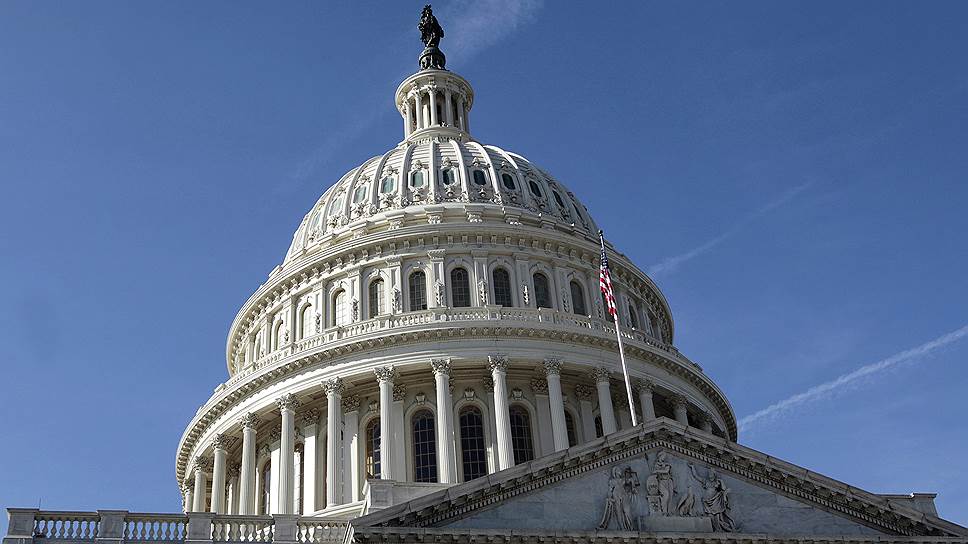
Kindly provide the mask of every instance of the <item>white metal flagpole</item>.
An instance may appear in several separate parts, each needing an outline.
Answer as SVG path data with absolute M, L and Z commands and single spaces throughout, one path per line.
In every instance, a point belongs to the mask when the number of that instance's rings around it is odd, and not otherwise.
M 636 413 L 636 408 L 633 399 L 631 385 L 624 353 L 624 349 L 621 334 L 618 313 L 618 306 L 616 303 L 616 310 L 613 315 L 617 340 L 619 349 L 629 408 L 633 426 L 637 426 L 638 423 Z M 602 253 L 604 258 L 606 252 L 603 231 L 599 230 Z M 609 289 L 611 289 L 610 270 L 609 271 Z M 614 299 L 614 293 L 612 295 Z

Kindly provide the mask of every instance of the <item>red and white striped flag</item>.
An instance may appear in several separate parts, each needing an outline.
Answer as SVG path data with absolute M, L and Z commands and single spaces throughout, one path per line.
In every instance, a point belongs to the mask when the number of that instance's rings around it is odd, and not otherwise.
M 617 312 L 608 263 L 603 235 L 603 231 L 599 231 L 601 244 L 600 288 L 607 306 L 607 310 L 610 315 L 615 317 Z

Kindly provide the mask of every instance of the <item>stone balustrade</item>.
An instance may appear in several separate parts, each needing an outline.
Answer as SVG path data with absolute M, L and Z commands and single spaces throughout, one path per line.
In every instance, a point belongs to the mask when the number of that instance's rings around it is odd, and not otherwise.
M 198 544 L 235 543 L 325 544 L 341 543 L 347 529 L 347 521 L 293 515 L 254 516 L 232 515 L 218 515 L 206 512 L 182 514 L 148 513 L 131 513 L 126 511 L 104 510 L 93 512 L 59 512 L 34 509 L 8 508 L 8 533 L 4 536 L 3 544 L 83 544 L 119 544 L 127 542 L 174 543 Z
M 412 312 L 385 315 L 345 325 L 327 328 L 319 333 L 291 343 L 267 354 L 245 368 L 239 369 L 224 386 L 231 386 L 242 381 L 253 372 L 275 364 L 288 357 L 300 355 L 327 345 L 350 339 L 383 335 L 390 331 L 406 332 L 410 327 L 423 329 L 432 325 L 449 326 L 463 322 L 493 321 L 497 322 L 528 323 L 531 327 L 546 323 L 558 331 L 571 328 L 581 332 L 598 332 L 604 337 L 614 338 L 615 330 L 612 321 L 544 308 L 539 309 L 493 306 L 450 308 L 444 307 Z M 659 340 L 638 329 L 623 328 L 621 332 L 625 341 L 642 344 L 664 353 L 701 372 L 700 367 L 680 354 L 674 347 Z

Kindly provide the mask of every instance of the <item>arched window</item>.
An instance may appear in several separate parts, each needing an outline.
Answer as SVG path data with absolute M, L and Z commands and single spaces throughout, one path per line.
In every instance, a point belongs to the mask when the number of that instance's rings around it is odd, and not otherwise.
M 533 180 L 528 181 L 530 191 L 534 196 L 538 197 L 542 197 L 542 192 L 538 184 Z
M 365 458 L 364 462 L 367 478 L 380 478 L 381 474 L 380 435 L 380 418 L 374 417 L 367 425 L 364 432 L 365 446 Z
M 342 212 L 343 203 L 344 199 L 344 195 L 341 193 L 334 199 L 331 205 L 329 212 L 329 216 L 332 217 L 337 215 Z
M 582 287 L 578 281 L 572 280 L 570 283 L 570 292 L 572 300 L 572 308 L 574 313 L 580 315 L 588 315 Z
M 509 307 L 513 306 L 511 286 L 510 276 L 507 270 L 500 268 L 496 268 L 492 274 L 492 280 L 494 291 L 494 303 L 500 306 L 504 306 Z
M 412 416 L 412 431 L 414 478 L 414 482 L 437 482 L 436 437 L 434 415 L 428 410 L 421 410 Z
M 415 271 L 410 275 L 408 280 L 409 292 L 410 311 L 427 310 L 426 281 L 424 271 Z
M 627 309 L 629 316 L 630 326 L 633 328 L 639 328 L 639 318 L 638 313 L 632 300 L 628 301 Z
M 536 306 L 539 308 L 552 308 L 552 303 L 548 278 L 542 273 L 538 272 L 533 275 L 534 291 Z
M 459 420 L 461 457 L 464 481 L 469 481 L 487 475 L 486 452 L 483 415 L 476 406 L 467 406 L 460 411 Z
M 265 515 L 270 515 L 271 485 L 271 462 L 267 461 L 264 465 L 262 473 L 262 492 L 260 502 L 260 514 Z
M 452 307 L 469 307 L 471 303 L 469 281 L 469 277 L 466 269 L 459 267 L 451 270 L 450 275 Z
M 284 341 L 284 322 L 280 320 L 276 325 L 274 329 L 273 340 L 273 349 L 279 349 Z
M 385 313 L 384 292 L 384 281 L 379 278 L 374 280 L 369 284 L 368 291 L 368 299 L 369 317 L 373 318 Z
M 518 464 L 530 461 L 534 458 L 534 452 L 532 435 L 531 430 L 530 416 L 527 410 L 519 405 L 515 405 L 510 408 L 509 412 L 510 426 L 512 442 L 512 448 L 515 464 Z
M 568 441 L 570 447 L 577 445 L 578 442 L 574 417 L 570 411 L 565 410 L 565 418 Z
M 564 202 L 561 197 L 557 191 L 552 191 L 553 196 L 555 201 L 559 207 L 561 209 L 566 212 L 567 212 L 567 210 Z
M 333 298 L 332 323 L 336 326 L 342 326 L 349 323 L 349 318 L 347 304 L 347 296 L 345 290 L 338 290 Z
M 659 336 L 659 332 L 658 321 L 655 315 L 651 310 L 647 310 L 647 319 L 648 317 L 650 331 L 649 332 L 652 336 L 658 338 Z
M 301 338 L 307 338 L 315 333 L 315 329 L 314 324 L 313 309 L 312 305 L 305 305 L 300 314 L 301 332 Z
M 596 434 L 596 437 L 602 437 L 604 434 L 602 420 L 600 415 L 595 417 L 594 421 L 594 425 Z

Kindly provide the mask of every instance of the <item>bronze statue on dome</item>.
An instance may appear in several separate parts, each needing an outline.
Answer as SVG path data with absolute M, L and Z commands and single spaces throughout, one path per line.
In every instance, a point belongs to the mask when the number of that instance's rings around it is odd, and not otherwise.
M 431 4 L 424 7 L 417 27 L 421 34 L 421 41 L 424 43 L 425 47 L 419 58 L 420 69 L 445 69 L 445 55 L 438 49 L 440 39 L 444 37 L 444 31 L 433 14 Z

